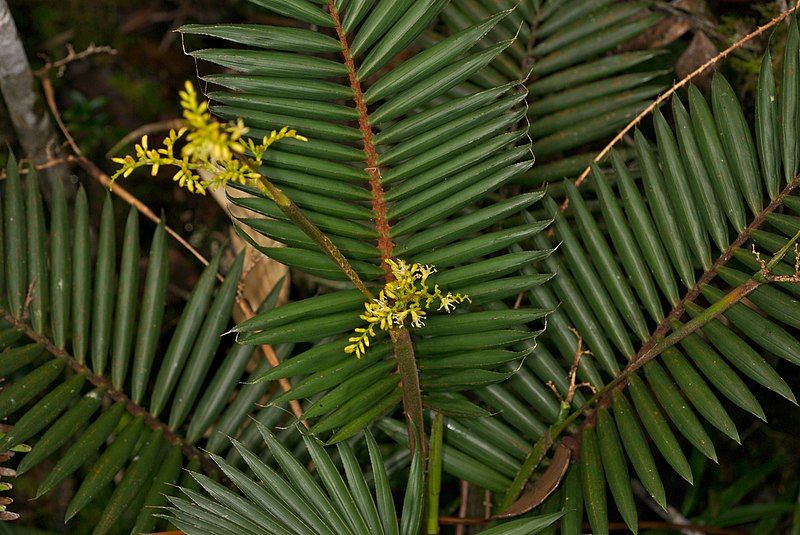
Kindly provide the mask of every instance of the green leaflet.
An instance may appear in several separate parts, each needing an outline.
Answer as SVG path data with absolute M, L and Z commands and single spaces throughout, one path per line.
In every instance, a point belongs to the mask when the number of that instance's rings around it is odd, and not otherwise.
M 130 306 L 136 299 L 138 292 L 139 271 L 138 267 L 139 255 L 139 229 L 138 212 L 132 207 L 129 213 L 125 228 L 125 238 L 123 242 L 121 264 L 119 278 L 119 298 L 117 302 L 112 336 L 113 340 L 111 354 L 112 380 L 115 388 L 121 388 L 127 373 L 133 338 L 136 307 Z
M 80 437 L 70 448 L 64 456 L 60 458 L 55 467 L 40 485 L 37 491 L 37 496 L 44 494 L 81 466 L 87 461 L 87 455 L 93 454 L 112 432 L 117 425 L 124 411 L 124 405 L 119 402 L 114 405 L 112 409 L 105 412 L 82 433 Z
M 74 210 L 74 232 L 72 273 L 74 278 L 73 282 L 72 309 L 72 351 L 78 362 L 84 363 L 89 344 L 89 324 L 90 316 L 87 312 L 91 310 L 91 276 L 93 265 L 91 261 L 91 247 L 89 223 L 88 202 L 84 188 L 79 188 L 76 198 Z
M 102 391 L 94 390 L 82 396 L 84 397 L 53 424 L 38 441 L 31 451 L 23 458 L 17 470 L 21 474 L 37 464 L 56 450 L 68 440 L 72 431 L 81 427 L 100 406 Z
M 629 459 L 642 483 L 651 495 L 662 508 L 666 509 L 666 499 L 664 489 L 644 434 L 637 420 L 632 406 L 622 393 L 616 392 L 613 397 L 613 410 L 615 422 Z
M 17 370 L 33 362 L 45 352 L 44 347 L 40 344 L 28 344 L 23 346 L 9 349 L 0 353 L 0 376 L 4 377 L 8 377 Z M 22 333 L 18 331 L 9 331 L 17 340 Z
M 64 187 L 60 180 L 57 180 L 53 189 L 52 210 L 50 217 L 50 264 L 51 268 L 50 287 L 50 301 L 52 305 L 50 312 L 51 327 L 53 334 L 53 341 L 61 350 L 66 346 L 69 329 L 70 296 L 72 285 L 72 279 L 70 271 L 69 242 L 69 215 Z
M 188 24 L 180 28 L 181 34 L 198 34 L 216 37 L 242 44 L 261 48 L 288 51 L 315 52 L 336 52 L 340 50 L 340 46 L 337 40 L 315 32 L 303 29 L 261 25 L 232 25 L 218 24 L 212 25 Z
M 166 504 L 166 496 L 172 485 L 176 484 L 182 465 L 182 454 L 179 447 L 171 446 L 159 464 L 159 468 L 152 479 L 152 483 L 146 495 L 141 509 L 136 518 L 133 531 L 146 532 L 153 529 L 156 520 L 154 516 L 155 508 Z
M 5 254 L 4 265 L 5 269 L 6 293 L 11 314 L 15 317 L 20 317 L 26 293 L 28 273 L 27 266 L 27 255 L 23 252 L 26 248 L 24 234 L 24 226 L 18 223 L 25 220 L 25 208 L 21 183 L 14 155 L 10 153 L 6 170 L 8 176 L 4 193 L 4 204 L 3 208 L 4 222 L 4 229 L 3 236 L 5 240 L 3 249 Z
M 158 415 L 166 403 L 166 399 L 175 385 L 180 371 L 185 363 L 189 349 L 195 338 L 203 320 L 210 299 L 219 260 L 219 253 L 204 271 L 195 288 L 168 347 L 157 376 L 150 405 L 153 414 Z
M 97 261 L 95 266 L 91 314 L 93 318 L 91 330 L 91 358 L 92 370 L 99 375 L 103 375 L 111 342 L 111 335 L 113 310 L 115 280 L 116 248 L 114 232 L 114 213 L 110 195 L 107 192 L 101 216 L 101 224 L 98 240 Z
M 157 227 L 153 237 L 142 299 L 138 333 L 136 338 L 133 361 L 132 384 L 132 399 L 138 403 L 142 400 L 154 358 L 164 311 L 168 271 L 167 250 L 165 226 L 162 221 Z
M 38 367 L 27 375 L 0 391 L 0 418 L 4 418 L 18 410 L 42 391 L 59 376 L 64 366 L 64 362 L 58 359 L 53 359 Z
M 38 185 L 39 180 L 36 172 L 32 172 L 27 175 L 26 186 L 26 204 L 25 211 L 27 219 L 27 233 L 28 279 L 31 285 L 27 290 L 26 301 L 29 300 L 28 309 L 31 323 L 35 331 L 45 333 L 49 306 L 48 281 L 48 273 L 45 254 L 45 223 L 41 196 Z
M 599 450 L 603 464 L 606 479 L 616 504 L 628 527 L 636 534 L 638 528 L 638 520 L 632 491 L 630 485 L 626 461 L 622 451 L 622 445 L 613 420 L 606 410 L 599 410 L 597 432 Z
M 164 446 L 160 431 L 151 431 L 146 443 L 142 447 L 138 457 L 126 472 L 122 480 L 113 493 L 93 533 L 97 535 L 108 532 L 114 525 L 116 520 L 122 515 L 132 499 L 140 492 L 151 475 L 158 467 L 158 463 Z
M 55 419 L 78 394 L 86 377 L 78 374 L 48 393 L 21 418 L 16 423 L 12 429 L 0 440 L 0 451 L 6 451 L 31 437 Z
M 236 294 L 238 282 L 243 268 L 244 253 L 240 253 L 218 292 L 206 315 L 190 356 L 181 375 L 181 380 L 178 384 L 170 414 L 169 424 L 172 429 L 177 428 L 183 421 L 196 400 L 197 396 L 202 385 L 202 378 L 206 376 L 212 360 L 220 343 L 220 334 L 228 323 Z
M 582 477 L 582 482 L 584 502 L 589 521 L 593 530 L 598 533 L 608 533 L 608 524 L 605 487 L 605 478 L 600 453 L 597 442 L 596 434 L 594 428 L 589 428 L 583 432 L 582 451 L 580 470 Z
M 678 389 L 668 376 L 662 367 L 656 362 L 650 362 L 645 367 L 645 374 L 648 382 L 653 389 L 656 397 L 662 405 L 670 419 L 675 423 L 676 427 L 689 441 L 709 458 L 716 462 L 717 458 L 714 447 L 708 435 L 690 407 L 685 402 L 680 395 Z

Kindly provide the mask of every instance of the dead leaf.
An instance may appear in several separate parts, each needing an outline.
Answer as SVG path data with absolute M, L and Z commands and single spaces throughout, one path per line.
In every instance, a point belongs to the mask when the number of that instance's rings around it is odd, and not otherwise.
M 569 466 L 572 450 L 561 441 L 556 447 L 551 463 L 545 471 L 521 497 L 506 510 L 492 518 L 506 518 L 518 516 L 526 513 L 539 506 L 557 489 Z
M 697 31 L 689 45 L 679 58 L 675 66 L 676 73 L 679 79 L 683 78 L 693 71 L 718 54 L 718 50 L 715 44 L 701 31 Z M 703 73 L 694 78 L 694 84 L 704 91 L 710 89 L 711 77 L 717 68 L 716 64 L 706 69 Z
M 676 15 L 671 15 L 662 19 L 646 31 L 622 45 L 620 49 L 626 51 L 634 50 L 663 48 L 678 39 L 690 30 L 692 26 L 687 17 Z
M 691 22 L 684 17 L 672 16 L 663 19 L 648 31 L 643 34 L 648 36 L 648 48 L 663 48 L 674 42 L 688 32 L 691 28 Z
M 229 230 L 231 245 L 229 262 L 240 250 L 245 249 L 245 261 L 243 274 L 240 285 L 242 298 L 246 300 L 252 310 L 257 310 L 262 301 L 272 290 L 280 279 L 285 276 L 289 277 L 289 271 L 286 266 L 267 257 L 247 243 L 232 226 Z M 231 217 L 263 217 L 254 212 L 230 203 L 225 190 L 219 189 L 212 193 L 215 199 Z M 267 247 L 278 247 L 282 245 L 244 226 L 243 230 L 258 244 Z M 285 303 L 288 298 L 289 284 L 284 284 L 279 299 L 278 304 Z M 233 313 L 234 319 L 237 323 L 246 319 L 240 309 L 236 307 Z
M 689 14 L 710 19 L 713 18 L 713 11 L 705 0 L 677 0 L 672 3 L 672 7 L 682 10 Z

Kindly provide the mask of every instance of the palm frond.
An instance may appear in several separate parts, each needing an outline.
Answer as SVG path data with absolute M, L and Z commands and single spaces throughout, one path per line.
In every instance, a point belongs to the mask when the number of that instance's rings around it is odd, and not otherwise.
M 74 206 L 69 208 L 62 189 L 56 186 L 48 229 L 36 174 L 30 172 L 24 185 L 11 155 L 2 199 L 3 261 L 0 373 L 5 380 L 0 395 L 0 417 L 14 420 L 0 440 L 2 456 L 27 441 L 33 445 L 15 469 L 22 475 L 59 452 L 58 460 L 36 490 L 39 496 L 55 489 L 67 476 L 78 475 L 78 488 L 67 507 L 66 520 L 80 514 L 87 504 L 101 500 L 104 509 L 94 533 L 106 533 L 123 526 L 138 533 L 154 528 L 153 506 L 162 505 L 184 466 L 195 466 L 201 457 L 198 441 L 214 452 L 227 452 L 227 443 L 208 431 L 219 419 L 221 432 L 235 436 L 243 432 L 248 415 L 264 420 L 254 404 L 263 398 L 267 385 L 240 385 L 255 347 L 235 344 L 220 352 L 221 337 L 228 329 L 244 257 L 236 258 L 221 286 L 216 283 L 220 259 L 218 254 L 202 274 L 174 330 L 167 332 L 169 343 L 162 347 L 167 279 L 167 238 L 163 222 L 154 231 L 145 276 L 140 280 L 140 243 L 138 213 L 129 210 L 117 265 L 114 206 L 108 196 L 101 213 L 96 253 L 91 250 L 88 203 L 84 190 L 79 191 Z M 265 300 L 261 312 L 276 306 L 278 288 Z M 250 381 L 270 368 L 265 360 L 249 375 Z M 278 346 L 278 355 L 287 354 L 291 346 Z M 112 483 L 118 471 L 125 470 L 121 481 Z M 114 487 L 110 497 L 103 492 L 110 482 Z
M 274 469 L 234 439 L 233 444 L 257 479 L 253 479 L 218 456 L 212 454 L 212 459 L 240 491 L 241 496 L 200 473 L 191 474 L 206 494 L 187 488 L 180 488 L 187 498 L 170 497 L 171 506 L 165 507 L 164 516 L 188 535 L 227 535 L 231 533 L 273 534 L 296 533 L 300 535 L 346 533 L 359 534 L 414 535 L 418 533 L 424 507 L 424 486 L 422 448 L 417 447 L 412 458 L 402 508 L 398 519 L 387 477 L 387 467 L 377 443 L 369 431 L 364 433 L 365 450 L 340 441 L 333 456 L 310 434 L 302 434 L 303 447 L 314 462 L 317 477 L 307 470 L 269 429 L 257 423 L 257 427 L 268 449 L 279 465 L 279 470 Z M 490 535 L 537 534 L 553 524 L 562 514 L 556 513 L 500 523 L 482 532 Z M 365 474 L 360 468 L 359 457 L 368 457 L 372 472 Z
M 562 496 L 564 507 L 583 501 L 594 532 L 607 531 L 607 490 L 629 528 L 635 533 L 638 521 L 629 480 L 634 473 L 657 503 L 666 508 L 666 495 L 651 449 L 651 443 L 677 473 L 691 483 L 694 479 L 679 436 L 714 462 L 717 454 L 705 422 L 738 443 L 741 439 L 722 397 L 760 419 L 765 418 L 754 382 L 796 404 L 795 396 L 779 372 L 787 364 L 800 364 L 795 315 L 799 308 L 795 265 L 784 257 L 798 237 L 797 158 L 797 73 L 798 29 L 793 17 L 789 31 L 780 93 L 776 89 L 769 52 L 764 57 L 759 78 L 755 119 L 752 129 L 732 88 L 720 73 L 714 76 L 710 104 L 694 86 L 688 89 L 688 108 L 677 95 L 671 101 L 672 126 L 658 109 L 653 118 L 655 143 L 638 130 L 634 137 L 636 160 L 630 165 L 618 154 L 612 154 L 611 172 L 595 166 L 589 182 L 599 202 L 601 218 L 591 215 L 584 196 L 569 180 L 564 184 L 570 208 L 564 213 L 552 199 L 545 199 L 546 212 L 554 218 L 554 241 L 561 243 L 560 253 L 545 260 L 542 267 L 557 274 L 550 285 L 528 293 L 534 307 L 558 301 L 564 305 L 550 315 L 543 346 L 568 362 L 576 358 L 576 332 L 592 353 L 581 361 L 584 375 L 602 393 L 596 404 L 580 407 L 590 413 L 575 432 L 581 436 L 580 461 L 570 466 Z M 551 240 L 541 234 L 533 239 L 538 248 L 550 247 Z M 764 262 L 754 252 L 776 256 Z M 580 507 L 566 516 L 580 518 Z M 494 451 L 502 450 L 498 440 L 493 442 Z
M 487 18 L 419 53 L 410 46 L 448 2 L 331 2 L 322 6 L 303 0 L 285 3 L 255 2 L 269 11 L 334 30 L 322 34 L 296 29 L 290 35 L 307 37 L 299 47 L 283 29 L 266 26 L 184 26 L 180 31 L 233 41 L 247 48 L 212 48 L 189 52 L 194 58 L 226 67 L 227 73 L 203 75 L 203 80 L 222 89 L 209 91 L 213 111 L 223 118 L 243 118 L 256 138 L 266 130 L 288 125 L 310 138 L 309 143 L 281 140 L 268 153 L 262 173 L 279 185 L 332 240 L 362 278 L 378 291 L 387 276 L 387 261 L 398 257 L 412 263 L 433 264 L 441 271 L 428 280 L 445 290 L 469 294 L 472 304 L 451 315 L 431 315 L 423 328 L 410 329 L 420 369 L 407 387 L 418 381 L 424 405 L 460 414 L 486 414 L 458 393 L 506 380 L 527 353 L 527 348 L 510 348 L 511 344 L 534 340 L 538 333 L 525 327 L 543 318 L 550 309 L 502 309 L 491 304 L 542 284 L 549 275 L 530 275 L 519 271 L 533 259 L 545 257 L 550 251 L 524 251 L 504 255 L 507 248 L 541 231 L 548 222 L 522 226 L 518 214 L 541 199 L 542 193 L 520 194 L 496 203 L 493 194 L 533 164 L 524 129 L 514 129 L 524 115 L 524 91 L 509 83 L 451 98 L 446 93 L 477 73 L 513 43 L 513 38 L 482 49 L 473 49 L 485 34 L 502 23 L 510 10 Z M 347 332 L 363 324 L 364 298 L 357 290 L 330 292 L 278 308 L 236 326 L 242 343 L 315 343 L 313 348 L 291 357 L 261 379 L 296 378 L 294 389 L 276 398 L 276 402 L 314 398 L 302 417 L 313 424 L 311 429 L 339 443 L 401 403 L 400 374 L 394 374 L 396 350 L 389 339 L 376 339 L 360 362 L 342 351 L 349 343 Z M 302 232 L 291 226 L 274 202 L 253 189 L 241 187 L 230 195 L 233 202 L 262 216 L 242 220 L 242 234 L 254 231 L 286 245 L 259 249 L 274 259 L 322 279 L 345 280 L 345 275 Z M 402 51 L 403 62 L 392 63 Z
M 558 0 L 529 2 L 458 0 L 448 3 L 441 13 L 442 26 L 425 33 L 427 44 L 432 45 L 474 24 L 498 10 L 510 10 L 508 14 L 475 45 L 475 49 L 486 49 L 496 41 L 517 38 L 488 65 L 451 91 L 457 95 L 497 86 L 510 81 L 523 80 L 528 92 L 527 118 L 537 164 L 514 182 L 537 186 L 575 176 L 591 162 L 596 153 L 587 150 L 591 144 L 608 139 L 640 112 L 665 88 L 667 70 L 652 67 L 655 58 L 665 51 L 654 49 L 636 49 L 630 42 L 653 28 L 661 18 L 653 2 Z

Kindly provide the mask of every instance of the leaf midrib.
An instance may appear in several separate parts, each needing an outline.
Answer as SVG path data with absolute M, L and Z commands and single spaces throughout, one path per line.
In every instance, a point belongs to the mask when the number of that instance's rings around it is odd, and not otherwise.
M 363 137 L 363 148 L 372 198 L 372 209 L 378 234 L 378 248 L 381 254 L 381 265 L 385 272 L 387 281 L 391 280 L 392 274 L 386 262 L 393 257 L 394 245 L 390 235 L 391 230 L 378 161 L 378 154 L 375 148 L 367 107 L 354 61 L 351 54 L 348 40 L 341 23 L 338 11 L 333 0 L 328 0 L 329 11 L 342 49 L 342 55 L 348 74 L 349 83 L 353 91 L 353 99 L 358 115 L 358 124 Z M 394 354 L 401 381 L 402 400 L 403 408 L 410 421 L 410 425 L 419 437 L 423 452 L 427 451 L 427 444 L 424 439 L 425 431 L 420 383 L 414 348 L 407 329 L 400 329 L 399 332 L 390 331 Z M 415 441 L 409 441 L 410 449 L 415 450 Z
M 374 134 L 369 119 L 368 111 L 354 61 L 350 51 L 350 46 L 340 20 L 339 14 L 333 0 L 329 0 L 328 4 L 331 17 L 334 23 L 334 27 L 341 46 L 341 52 L 347 72 L 350 86 L 353 92 L 353 99 L 358 116 L 359 129 L 362 134 L 363 150 L 365 157 L 366 170 L 369 176 L 369 182 L 372 198 L 372 209 L 375 219 L 375 224 L 378 235 L 378 248 L 381 253 L 382 266 L 387 273 L 387 278 L 391 276 L 385 262 L 392 257 L 394 245 L 390 236 L 391 227 L 387 215 L 387 209 L 378 161 L 378 154 L 374 142 Z

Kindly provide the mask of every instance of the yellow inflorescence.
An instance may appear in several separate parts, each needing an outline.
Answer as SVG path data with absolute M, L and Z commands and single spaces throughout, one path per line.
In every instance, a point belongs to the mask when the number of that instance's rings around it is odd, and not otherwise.
M 369 325 L 355 329 L 355 335 L 348 339 L 351 344 L 345 347 L 346 354 L 354 353 L 359 358 L 365 353 L 370 343 L 370 339 L 376 336 L 376 327 L 385 331 L 395 328 L 402 328 L 407 318 L 413 327 L 423 327 L 427 311 L 435 301 L 439 302 L 438 310 L 444 310 L 449 313 L 459 303 L 470 300 L 467 295 L 449 293 L 443 294 L 437 284 L 431 289 L 427 284 L 428 277 L 437 270 L 432 265 L 410 264 L 400 259 L 394 260 L 390 259 L 386 261 L 395 279 L 386 284 L 377 298 L 365 304 L 365 313 L 360 316 Z
M 279 131 L 273 131 L 257 145 L 252 139 L 244 137 L 248 132 L 241 119 L 227 123 L 215 121 L 209 112 L 207 101 L 199 102 L 197 93 L 191 82 L 187 81 L 184 90 L 180 92 L 180 102 L 186 127 L 170 131 L 161 148 L 148 148 L 148 136 L 143 136 L 140 143 L 135 146 L 135 157 L 130 155 L 111 159 L 122 166 L 112 177 L 112 182 L 121 176 L 126 177 L 139 167 L 150 167 L 152 176 L 156 174 L 161 167 L 172 166 L 179 168 L 172 178 L 193 193 L 205 194 L 208 188 L 214 189 L 225 186 L 229 182 L 258 185 L 259 174 L 236 156 L 249 152 L 253 155 L 252 164 L 257 167 L 261 165 L 263 154 L 275 142 L 284 138 L 292 138 L 302 141 L 308 141 L 293 129 L 283 128 Z M 184 141 L 179 153 L 175 155 L 175 144 L 180 140 Z

